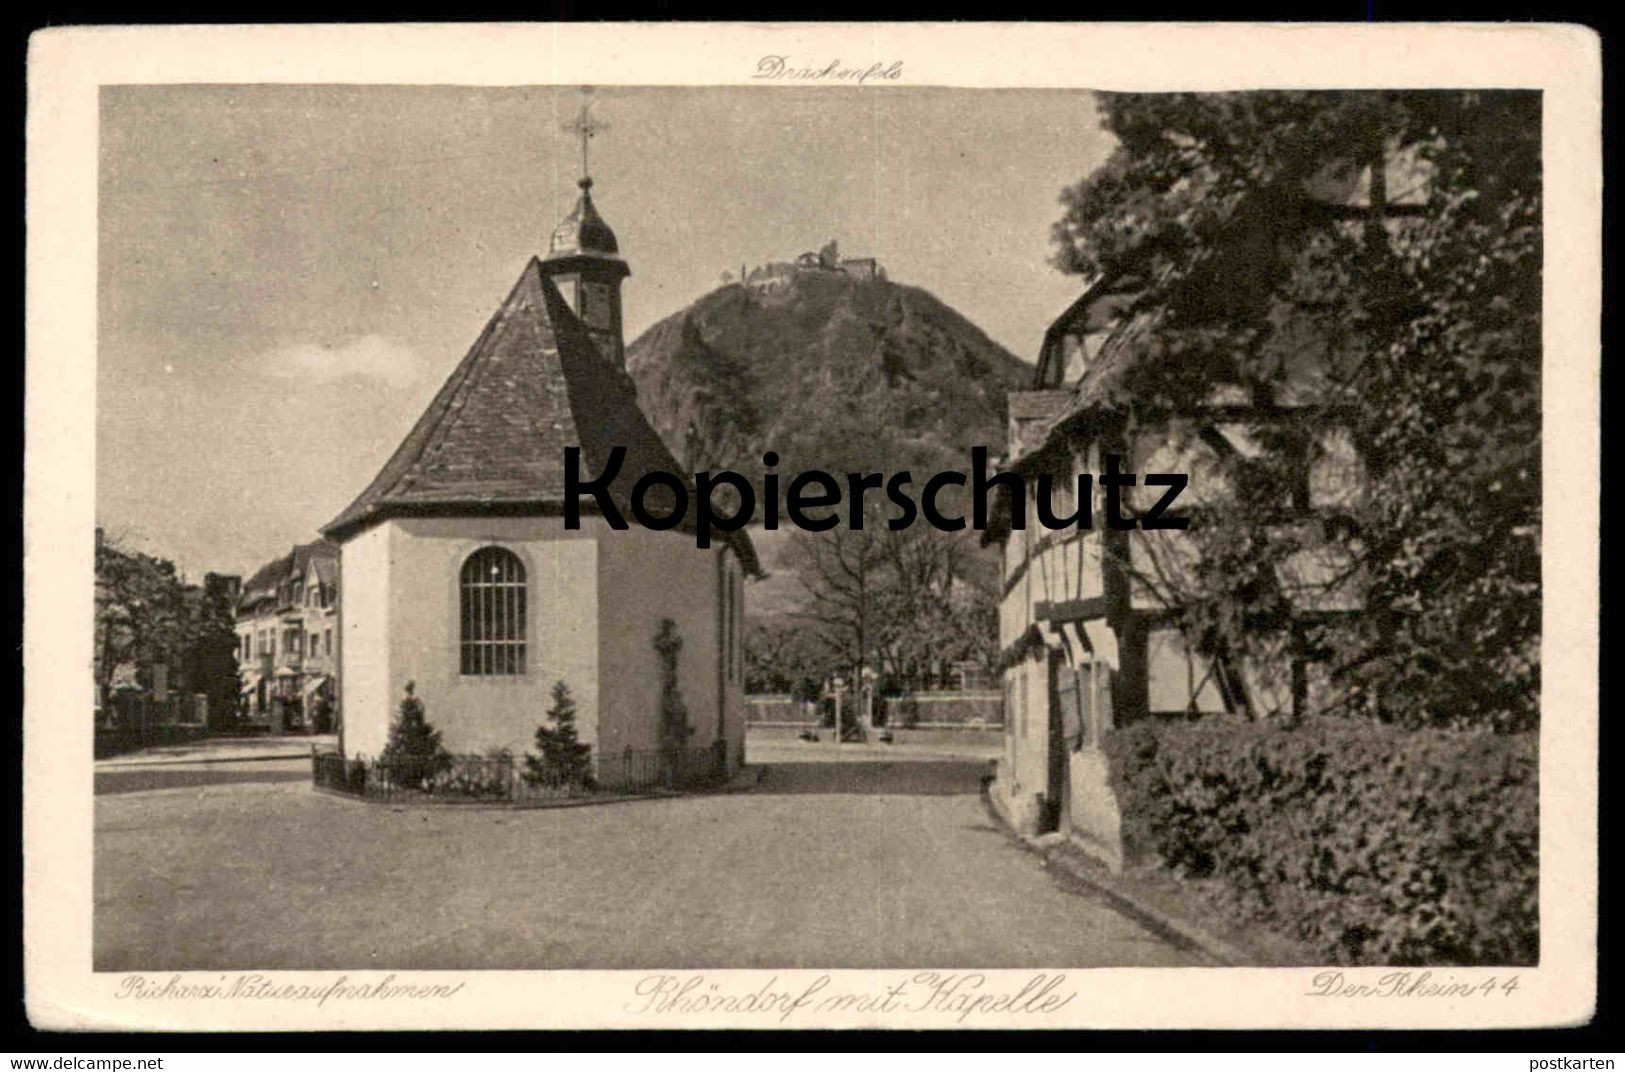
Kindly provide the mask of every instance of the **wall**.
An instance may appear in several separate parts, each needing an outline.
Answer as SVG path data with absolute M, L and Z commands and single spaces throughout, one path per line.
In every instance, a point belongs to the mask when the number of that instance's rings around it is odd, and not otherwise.
M 1068 771 L 1070 796 L 1067 817 L 1068 833 L 1094 856 L 1102 861 L 1114 872 L 1121 871 L 1123 860 L 1120 807 L 1109 778 L 1109 760 L 1106 752 L 1097 747 L 1086 747 L 1070 754 Z
M 1103 515 L 1098 482 L 1092 482 L 1097 528 L 1048 530 L 1039 523 L 1036 506 L 1036 480 L 1027 482 L 1024 530 L 1011 532 L 1005 555 L 1005 576 L 1015 579 L 1000 606 L 1000 645 L 1006 648 L 1036 623 L 1044 637 L 1047 652 L 1034 655 L 1006 671 L 1007 720 L 1006 755 L 999 772 L 1000 790 L 1023 815 L 1034 816 L 1036 796 L 1049 792 L 1049 742 L 1050 688 L 1048 650 L 1060 653 L 1063 673 L 1087 656 L 1073 641 L 1053 633 L 1050 623 L 1036 619 L 1036 605 L 1041 602 L 1063 602 L 1095 598 L 1103 595 L 1100 536 Z M 1077 474 L 1088 470 L 1088 458 L 1076 458 L 1052 475 L 1050 502 L 1054 514 L 1063 518 L 1076 511 Z M 1088 629 L 1099 663 L 1114 667 L 1116 647 L 1104 622 L 1093 622 Z M 1098 643 L 1100 632 L 1109 638 Z
M 396 697 L 391 684 L 388 614 L 391 567 L 391 526 L 386 523 L 367 530 L 343 544 L 341 554 L 344 583 L 343 637 L 339 644 L 342 688 L 340 696 L 344 749 L 348 755 L 375 757 L 384 749 Z
M 1150 631 L 1147 642 L 1149 710 L 1152 714 L 1186 712 L 1193 703 L 1198 711 L 1205 713 L 1220 713 L 1225 710 L 1223 695 L 1209 659 L 1189 650 L 1183 635 L 1177 628 Z
M 712 747 L 717 737 L 719 688 L 719 641 L 717 621 L 720 593 L 717 572 L 722 548 L 698 549 L 693 535 L 675 531 L 659 532 L 634 526 L 621 532 L 606 529 L 599 534 L 597 570 L 601 617 L 598 650 L 602 668 L 603 752 L 608 756 L 629 748 L 639 751 L 660 749 L 661 662 L 653 644 L 663 618 L 672 618 L 683 644 L 678 658 L 678 686 L 693 732 L 687 744 L 694 748 Z M 732 756 L 742 747 L 744 714 L 742 689 L 731 687 L 725 715 Z
M 745 700 L 745 716 L 747 724 L 753 726 L 768 724 L 787 724 L 799 727 L 817 725 L 820 719 L 818 705 L 814 702 L 802 702 L 787 694 L 760 694 L 747 696 Z
M 1040 657 L 1026 659 L 1006 673 L 1010 689 L 1010 712 L 1007 719 L 1007 736 L 1011 743 L 1008 787 L 1013 795 L 1032 796 L 1046 792 L 1048 779 L 1048 674 L 1046 658 Z
M 1049 623 L 1035 619 L 1036 603 L 1091 599 L 1105 595 L 1102 545 L 1107 523 L 1104 496 L 1098 477 L 1106 468 L 1098 440 L 1055 469 L 1052 487 L 1074 487 L 1078 472 L 1093 472 L 1093 529 L 1049 532 L 1039 527 L 1035 505 L 1036 479 L 1027 481 L 1026 531 L 1012 531 L 1003 551 L 1008 590 L 1000 603 L 1000 644 L 1007 648 L 1036 623 L 1048 649 L 1062 654 L 1061 674 L 1088 664 L 1095 705 L 1084 709 L 1084 731 L 1067 739 L 1067 811 L 1062 828 L 1111 867 L 1121 866 L 1121 816 L 1102 745 L 1112 724 L 1110 678 L 1122 670 L 1117 636 L 1102 618 L 1081 623 L 1089 646 L 1077 643 L 1077 625 L 1067 625 L 1065 636 L 1056 636 Z M 995 786 L 995 804 L 1019 827 L 1030 830 L 1037 817 L 1036 796 L 1047 791 L 1049 676 L 1045 657 L 1034 657 L 1011 668 L 1003 675 L 1009 714 L 1004 756 Z M 1119 678 L 1119 686 L 1136 680 L 1143 664 L 1149 712 L 1223 711 L 1225 701 L 1209 660 L 1190 651 L 1178 629 L 1154 628 L 1147 633 L 1142 665 L 1136 647 L 1124 651 L 1133 678 Z M 1184 515 L 1205 502 L 1222 502 L 1231 494 L 1212 448 L 1186 427 L 1144 429 L 1134 440 L 1122 467 L 1140 474 L 1166 472 L 1188 474 L 1190 483 L 1171 509 Z M 1135 531 L 1127 542 L 1135 577 L 1127 594 L 1135 611 L 1156 612 L 1176 604 L 1196 550 L 1185 531 Z M 1321 442 L 1325 453 L 1311 475 L 1311 494 L 1318 501 L 1344 501 L 1358 484 L 1358 465 L 1346 443 L 1331 434 Z M 1277 710 L 1291 703 L 1286 659 L 1250 661 L 1238 669 L 1256 709 Z M 1315 580 L 1338 574 L 1334 564 L 1310 560 L 1297 569 L 1297 577 L 1312 594 Z M 1165 489 L 1142 484 L 1127 494 L 1128 504 L 1143 510 L 1160 500 Z M 1257 449 L 1244 429 L 1222 429 L 1234 448 L 1246 453 Z M 1065 517 L 1076 508 L 1065 493 L 1052 494 L 1053 513 Z M 1025 429 L 1012 421 L 1009 448 L 1019 454 Z M 1320 604 L 1333 604 L 1342 593 L 1321 594 Z
M 662 618 L 673 618 L 684 646 L 679 657 L 679 688 L 694 730 L 691 747 L 710 748 L 717 738 L 720 694 L 729 758 L 737 764 L 743 752 L 744 706 L 742 683 L 718 679 L 718 562 L 722 549 L 698 550 L 691 535 L 642 529 L 611 530 L 598 518 L 586 517 L 580 530 L 568 532 L 559 518 L 424 518 L 387 520 L 344 545 L 343 692 L 347 753 L 375 756 L 382 750 L 407 679 L 412 681 L 448 751 L 477 754 L 504 747 L 520 755 L 533 749 L 535 728 L 545 717 L 555 680 L 566 680 L 577 703 L 577 729 L 598 755 L 659 749 L 660 663 L 653 642 Z M 459 573 L 466 556 L 489 544 L 512 550 L 525 565 L 527 584 L 527 673 L 513 676 L 465 677 L 459 667 Z
M 346 545 L 344 565 L 344 688 L 347 728 L 357 716 L 383 728 L 374 748 L 364 748 L 347 734 L 346 749 L 378 754 L 408 679 L 414 681 L 430 722 L 441 731 L 444 747 L 455 753 L 483 753 L 500 747 L 521 754 L 534 748 L 534 733 L 551 704 L 550 687 L 560 677 L 569 683 L 578 706 L 578 727 L 584 740 L 596 741 L 598 702 L 596 670 L 596 546 L 590 526 L 602 523 L 588 518 L 580 531 L 566 531 L 560 518 L 417 518 L 386 521 Z M 487 545 L 499 545 L 515 553 L 525 565 L 527 585 L 526 674 L 510 676 L 463 676 L 459 664 L 459 574 L 468 555 Z M 388 534 L 387 621 L 379 626 L 387 634 L 387 688 L 380 702 L 375 686 L 359 697 L 352 682 L 353 646 L 364 628 L 357 621 L 373 612 L 375 593 L 353 580 L 350 547 L 377 533 Z
M 722 714 L 727 770 L 731 774 L 743 767 L 745 760 L 745 653 L 747 589 L 749 588 L 742 565 L 732 552 L 721 552 L 722 568 L 733 584 L 736 599 L 731 626 L 734 646 L 732 671 L 724 677 L 723 701 L 724 709 Z

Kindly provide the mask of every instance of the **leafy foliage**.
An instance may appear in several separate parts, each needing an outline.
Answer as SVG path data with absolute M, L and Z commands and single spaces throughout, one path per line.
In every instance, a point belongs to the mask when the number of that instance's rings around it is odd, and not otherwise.
M 1255 723 L 1212 720 L 1172 724 L 1140 723 L 1108 737 L 1115 788 L 1122 806 L 1126 852 L 1154 859 L 1192 880 L 1235 920 L 1289 930 L 1337 964 L 1534 964 L 1538 958 L 1538 840 L 1537 743 L 1533 734 L 1506 736 L 1431 730 L 1411 732 L 1342 720 L 1319 720 L 1289 732 Z
M 566 683 L 560 679 L 552 687 L 552 705 L 547 713 L 548 722 L 537 726 L 535 737 L 538 753 L 525 756 L 525 779 L 531 785 L 591 787 L 591 745 L 580 741 L 576 724 L 576 704 Z
M 941 684 L 948 669 L 958 662 L 971 662 L 987 668 L 997 659 L 997 600 L 995 564 L 960 534 L 947 533 L 922 525 L 894 532 L 887 527 L 881 509 L 870 510 L 861 530 L 840 526 L 823 533 L 796 532 L 789 556 L 804 593 L 793 617 L 802 632 L 801 645 L 815 654 L 808 661 L 820 669 L 819 678 L 836 673 L 852 677 L 858 667 L 875 666 L 896 692 Z
M 1224 456 L 1225 477 L 1240 493 L 1190 531 L 1201 557 L 1182 596 L 1188 632 L 1208 648 L 1244 656 L 1292 615 L 1273 566 L 1320 541 L 1345 547 L 1363 588 L 1365 613 L 1306 628 L 1302 646 L 1325 654 L 1351 705 L 1410 726 L 1487 724 L 1509 732 L 1537 725 L 1539 688 L 1541 117 L 1537 93 L 1428 91 L 1133 95 L 1102 97 L 1103 120 L 1120 145 L 1105 167 L 1062 195 L 1065 213 L 1055 228 L 1058 267 L 1107 280 L 1133 294 L 1122 344 L 1136 347 L 1135 359 L 1106 389 L 1130 413 L 1199 411 L 1223 384 L 1281 419 L 1254 426 L 1261 453 Z M 1293 496 L 1322 448 L 1317 432 L 1333 421 L 1348 433 L 1364 467 L 1364 493 L 1322 508 Z
M 434 779 L 452 766 L 452 758 L 442 745 L 440 732 L 427 721 L 424 703 L 415 696 L 415 683 L 409 681 L 405 687 L 406 694 L 400 703 L 398 717 L 392 722 L 389 736 L 378 765 L 387 770 L 396 786 L 428 786 Z
M 429 785 L 429 792 L 439 796 L 483 800 L 504 800 L 510 797 L 510 781 L 513 757 L 504 755 L 475 756 L 453 756 L 447 768 L 436 774 Z
M 185 590 L 173 562 L 144 553 L 125 550 L 112 540 L 103 540 L 96 549 L 96 631 L 99 683 L 105 687 L 112 682 L 114 672 L 122 665 L 133 664 L 139 674 L 145 675 L 154 663 L 178 663 L 193 637 Z
M 748 622 L 744 636 L 745 690 L 752 693 L 788 693 L 800 700 L 813 700 L 818 698 L 822 681 L 834 671 L 825 651 L 810 631 L 793 622 L 767 619 Z
M 223 587 L 187 585 L 170 560 L 124 548 L 117 539 L 103 538 L 96 547 L 95 658 L 97 684 L 104 695 L 122 668 L 135 671 L 135 685 L 151 687 L 151 668 L 159 663 L 188 675 L 187 688 L 207 694 L 212 720 L 234 709 L 237 693 L 237 641 L 232 603 Z

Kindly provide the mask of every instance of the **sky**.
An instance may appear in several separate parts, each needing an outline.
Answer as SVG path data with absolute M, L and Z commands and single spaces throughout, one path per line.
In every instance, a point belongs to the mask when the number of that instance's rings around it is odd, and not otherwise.
M 207 570 L 246 573 L 317 533 L 371 481 L 576 197 L 581 145 L 563 130 L 584 99 L 577 87 L 259 86 L 105 86 L 101 96 L 97 446 L 97 521 L 116 539 L 174 560 L 194 580 Z M 593 118 L 606 127 L 589 146 L 595 198 L 633 272 L 622 290 L 627 341 L 720 284 L 721 275 L 839 241 L 843 255 L 878 257 L 892 280 L 930 290 L 1019 357 L 1032 361 L 1046 324 L 1074 298 L 1081 283 L 1048 265 L 1060 191 L 1100 165 L 1112 147 L 1087 93 L 1074 90 L 605 88 L 591 92 Z

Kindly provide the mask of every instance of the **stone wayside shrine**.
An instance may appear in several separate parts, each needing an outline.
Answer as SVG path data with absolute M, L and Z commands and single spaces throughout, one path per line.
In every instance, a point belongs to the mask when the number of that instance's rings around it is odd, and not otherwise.
M 633 485 L 648 472 L 670 472 L 691 485 L 636 403 L 634 384 L 624 368 L 620 284 L 630 271 L 583 178 L 577 205 L 551 236 L 546 257 L 531 259 L 489 323 L 378 476 L 323 532 L 342 546 L 342 751 L 349 757 L 377 758 L 384 749 L 396 707 L 409 680 L 450 752 L 528 751 L 546 714 L 554 681 L 566 681 L 578 704 L 577 726 L 606 782 L 625 753 L 715 748 L 731 773 L 743 758 L 743 580 L 761 569 L 743 530 L 701 550 L 688 524 L 669 530 L 611 527 L 591 496 L 582 496 L 579 529 L 564 526 L 565 448 L 579 447 L 583 474 L 602 473 L 612 448 L 625 448 L 625 461 L 608 494 L 628 520 Z

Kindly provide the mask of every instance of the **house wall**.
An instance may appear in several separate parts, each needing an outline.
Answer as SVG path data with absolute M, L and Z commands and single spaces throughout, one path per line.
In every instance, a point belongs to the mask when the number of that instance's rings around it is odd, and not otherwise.
M 1149 699 L 1148 708 L 1152 714 L 1187 712 L 1193 704 L 1198 711 L 1205 713 L 1219 713 L 1225 711 L 1223 695 L 1215 675 L 1211 672 L 1210 661 L 1189 650 L 1182 633 L 1176 629 L 1152 630 L 1147 640 L 1147 654 Z
M 1047 652 L 1007 670 L 1005 685 L 1013 713 L 995 793 L 1016 825 L 1036 829 L 1040 815 L 1039 796 L 1050 792 L 1051 705 L 1060 702 L 1062 690 L 1050 691 L 1051 658 L 1057 682 L 1075 685 L 1075 706 L 1054 712 L 1065 755 L 1063 811 L 1059 827 L 1111 867 L 1122 866 L 1121 816 L 1103 743 L 1113 723 L 1113 679 L 1122 672 L 1119 638 L 1106 618 L 1105 496 L 1097 478 L 1105 464 L 1097 443 L 1089 443 L 1052 472 L 1052 513 L 1066 517 L 1078 507 L 1069 493 L 1081 472 L 1096 475 L 1091 487 L 1093 527 L 1051 531 L 1038 526 L 1036 507 L 1037 479 L 1027 481 L 1026 531 L 1012 532 L 1005 553 L 1006 580 L 1017 577 L 1001 603 L 1001 645 L 1008 645 L 1035 623 L 1043 633 Z M 1152 708 L 1184 709 L 1191 687 L 1202 679 L 1176 630 L 1151 631 L 1146 644 L 1146 670 Z M 1037 604 L 1101 600 L 1099 616 L 1067 624 L 1061 633 L 1037 616 Z M 1133 445 L 1123 467 L 1135 471 L 1182 471 L 1174 465 L 1149 470 L 1145 463 L 1169 459 L 1165 445 L 1150 439 Z M 1147 610 L 1163 605 L 1142 585 L 1128 592 L 1134 609 Z M 1204 706 L 1221 707 L 1215 683 L 1197 689 Z M 1138 533 L 1128 544 L 1136 566 L 1146 564 Z M 1127 502 L 1139 505 L 1133 492 Z
M 1012 532 L 1005 547 L 1005 576 L 1009 587 L 1000 606 L 1000 645 L 1006 648 L 1036 623 L 1047 648 L 1006 670 L 1003 683 L 1007 703 L 1005 756 L 997 774 L 995 792 L 1017 827 L 1035 827 L 1039 814 L 1039 797 L 1050 793 L 1051 658 L 1059 659 L 1057 674 L 1072 674 L 1085 661 L 1115 668 L 1116 645 L 1108 639 L 1095 644 L 1096 654 L 1088 655 L 1076 640 L 1055 633 L 1050 623 L 1037 619 L 1037 605 L 1098 598 L 1103 595 L 1100 529 L 1045 529 L 1038 521 L 1036 506 L 1037 480 L 1026 482 L 1025 529 Z M 1078 473 L 1088 471 L 1086 458 L 1076 458 L 1052 474 L 1051 512 L 1063 517 L 1074 512 Z M 1072 774 L 1078 758 L 1069 752 L 1066 793 L 1071 809 L 1085 807 L 1100 794 Z M 1069 746 L 1095 747 L 1099 733 L 1075 734 Z M 1109 634 L 1100 621 L 1098 631 Z M 1092 491 L 1099 498 L 1098 484 Z
M 304 651 L 304 670 L 307 678 L 337 672 L 338 631 L 337 614 L 338 592 L 332 592 L 325 607 L 319 600 L 320 577 L 314 565 L 307 571 L 302 612 L 306 644 Z M 330 653 L 327 637 L 332 636 Z
M 1177 513 L 1197 512 L 1205 505 L 1223 505 L 1235 494 L 1213 449 L 1188 426 L 1176 423 L 1144 430 L 1133 447 L 1133 468 L 1137 473 L 1166 472 L 1187 474 L 1190 482 L 1172 509 Z M 1148 710 L 1153 713 L 1196 711 L 1215 714 L 1225 710 L 1225 697 L 1208 659 L 1190 651 L 1178 630 L 1153 630 L 1147 640 Z M 1160 530 L 1135 532 L 1130 545 L 1135 574 L 1133 609 L 1156 612 L 1178 602 L 1178 592 L 1195 582 L 1192 571 L 1198 561 L 1197 548 L 1187 531 Z M 1276 577 L 1300 609 L 1347 612 L 1360 606 L 1353 583 L 1334 584 L 1332 579 L 1347 575 L 1347 561 L 1335 545 L 1308 548 L 1275 564 Z M 1310 504 L 1316 508 L 1355 503 L 1361 491 L 1361 466 L 1347 433 L 1332 427 L 1317 434 L 1317 455 L 1309 473 Z M 1274 649 L 1234 666 L 1252 712 L 1265 717 L 1291 711 L 1291 661 L 1282 638 Z M 1215 431 L 1238 453 L 1251 457 L 1263 449 L 1254 431 L 1239 423 L 1219 425 Z M 1131 491 L 1131 500 L 1139 509 L 1151 506 L 1164 490 L 1142 486 Z M 1318 682 L 1325 676 L 1317 671 L 1310 676 Z
M 1070 753 L 1068 759 L 1069 794 L 1067 813 L 1063 820 L 1067 825 L 1067 833 L 1115 872 L 1121 869 L 1123 861 L 1120 806 L 1111 785 L 1109 761 L 1105 752 L 1097 747 L 1086 747 Z
M 1027 658 L 1005 673 L 1012 712 L 1007 721 L 1007 751 L 1010 761 L 1007 771 L 1002 772 L 1009 793 L 1014 797 L 1035 797 L 1046 792 L 1048 772 L 1048 683 L 1047 662 L 1043 657 Z
M 275 723 L 271 709 L 278 685 L 272 671 L 286 655 L 283 642 L 284 623 L 274 601 L 267 601 L 252 616 L 237 618 L 239 686 L 253 681 L 254 687 L 247 693 L 248 703 L 246 714 L 249 721 L 257 723 Z M 248 657 L 241 657 L 243 636 L 249 638 Z M 266 703 L 261 703 L 262 692 Z

